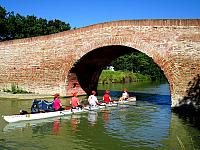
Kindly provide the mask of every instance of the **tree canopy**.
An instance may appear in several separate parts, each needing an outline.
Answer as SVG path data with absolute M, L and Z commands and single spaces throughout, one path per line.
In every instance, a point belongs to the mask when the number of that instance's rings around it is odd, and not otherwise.
M 47 35 L 64 31 L 72 29 L 69 23 L 66 23 L 56 19 L 54 20 L 48 20 L 41 18 L 37 18 L 37 17 L 33 15 L 29 16 L 23 16 L 17 13 L 15 16 L 14 12 L 7 12 L 6 9 L 1 6 L 0 7 L 0 41 L 10 40 L 15 39 L 25 38 L 39 36 L 43 35 Z
M 152 79 L 152 80 L 165 79 L 165 76 L 163 72 L 157 64 L 155 64 L 153 60 L 149 57 L 143 53 L 142 53 L 138 51 L 134 51 L 133 53 L 126 55 L 120 57 L 113 61 L 112 61 L 111 65 L 114 66 L 115 70 L 130 71 L 131 71 L 134 73 L 140 73 L 144 75 L 150 75 Z

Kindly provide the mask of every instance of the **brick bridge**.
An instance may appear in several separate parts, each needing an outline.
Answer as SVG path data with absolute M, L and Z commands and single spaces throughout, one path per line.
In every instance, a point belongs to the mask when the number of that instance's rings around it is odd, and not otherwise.
M 199 99 L 200 63 L 200 19 L 195 19 L 189 20 L 137 20 L 117 21 L 98 24 L 86 27 L 45 36 L 23 39 L 1 42 L 0 45 L 0 89 L 9 88 L 13 85 L 17 85 L 23 89 L 29 91 L 42 94 L 52 94 L 58 91 L 62 95 L 70 95 L 75 86 L 80 93 L 87 93 L 91 90 L 96 88 L 99 76 L 103 68 L 107 65 L 114 59 L 120 56 L 137 50 L 152 58 L 156 64 L 160 66 L 169 82 L 172 102 L 172 107 L 177 106 L 184 100 L 195 100 Z

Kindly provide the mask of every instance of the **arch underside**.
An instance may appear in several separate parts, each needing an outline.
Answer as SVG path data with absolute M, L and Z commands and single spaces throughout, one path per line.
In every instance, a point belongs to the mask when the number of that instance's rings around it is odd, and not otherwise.
M 90 52 L 85 55 L 78 61 L 76 63 L 70 71 L 70 73 L 72 73 L 76 74 L 77 79 L 82 89 L 88 94 L 93 90 L 97 90 L 97 86 L 99 78 L 100 75 L 103 69 L 107 66 L 115 59 L 123 55 L 131 53 L 134 51 L 139 51 L 135 49 L 130 47 L 118 45 L 109 45 L 111 46 L 106 46 L 99 48 L 96 49 Z

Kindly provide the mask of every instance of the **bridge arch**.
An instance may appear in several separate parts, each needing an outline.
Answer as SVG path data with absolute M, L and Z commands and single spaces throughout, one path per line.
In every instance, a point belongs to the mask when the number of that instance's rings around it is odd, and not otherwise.
M 86 93 L 90 93 L 92 89 L 93 90 L 96 90 L 99 77 L 103 69 L 111 63 L 112 61 L 113 60 L 123 55 L 131 53 L 135 51 L 140 51 L 136 49 L 131 47 L 120 45 L 106 45 L 108 46 L 104 46 L 91 50 L 82 57 L 74 64 L 72 68 L 69 72 L 70 74 L 73 73 L 76 79 L 74 83 L 78 81 L 79 81 L 79 83 Z M 154 60 L 155 63 L 155 61 L 160 63 L 166 62 L 166 60 L 156 57 Z M 160 69 L 170 69 L 167 67 L 172 67 L 170 66 L 166 66 L 163 68 Z M 156 64 L 160 66 L 164 64 Z M 158 56 L 158 54 L 153 54 L 156 56 Z M 148 49 L 147 52 L 149 52 Z
M 163 70 L 165 75 L 169 82 L 172 102 L 172 106 L 178 106 L 187 94 L 190 83 L 199 75 L 200 69 L 200 64 L 199 60 L 200 56 L 200 20 L 196 19 L 197 20 L 137 20 L 117 21 L 99 24 L 46 36 L 17 40 L 2 42 L 0 44 L 0 62 L 1 66 L 0 70 L 0 88 L 2 89 L 12 84 L 16 84 L 23 88 L 36 93 L 45 94 L 51 94 L 55 92 L 59 92 L 64 96 L 68 90 L 66 87 L 67 85 L 71 90 L 74 86 L 68 86 L 71 80 L 77 80 L 72 78 L 70 80 L 65 77 L 70 77 L 70 73 L 79 72 L 75 69 L 78 66 L 82 66 L 80 62 L 84 62 L 89 60 L 91 54 L 98 52 L 97 54 L 101 54 L 102 51 L 115 52 L 112 56 L 114 57 L 133 50 L 137 50 L 152 58 L 157 65 Z M 91 75 L 91 77 L 98 77 L 100 69 L 96 71 L 96 75 Z M 96 78 L 94 82 L 87 85 L 93 87 L 96 83 Z M 97 63 L 102 64 L 99 60 Z

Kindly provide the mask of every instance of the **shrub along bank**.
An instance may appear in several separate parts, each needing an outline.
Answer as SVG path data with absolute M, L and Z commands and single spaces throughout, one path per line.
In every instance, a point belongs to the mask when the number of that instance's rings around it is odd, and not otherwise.
M 135 73 L 128 71 L 117 71 L 103 70 L 100 76 L 99 81 L 100 85 L 102 82 L 102 84 L 113 83 L 123 83 L 136 82 L 151 81 L 151 79 L 150 75 L 143 75 L 139 73 Z

